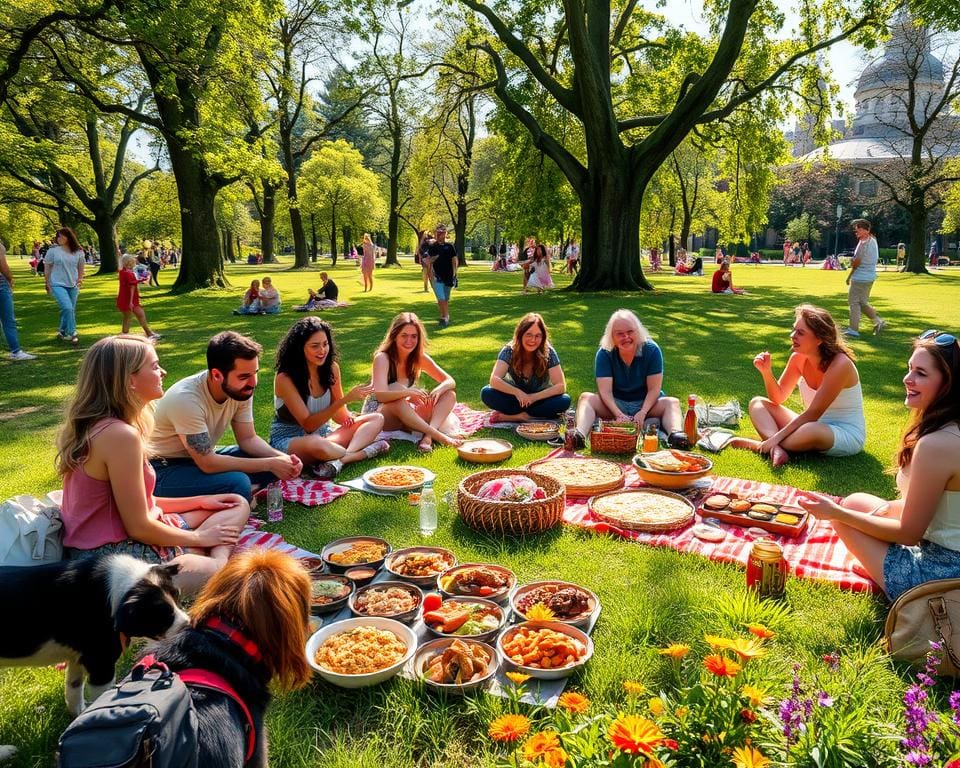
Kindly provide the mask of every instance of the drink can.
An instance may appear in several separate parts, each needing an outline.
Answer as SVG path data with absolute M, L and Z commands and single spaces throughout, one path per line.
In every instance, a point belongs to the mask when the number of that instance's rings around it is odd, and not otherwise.
M 282 492 L 279 486 L 270 486 L 267 491 L 267 516 L 269 522 L 277 522 L 283 520 L 283 499 Z
M 768 597 L 780 597 L 784 595 L 787 570 L 787 564 L 780 546 L 774 541 L 764 538 L 754 542 L 747 563 L 746 579 L 748 588 L 756 590 L 761 598 Z
M 574 409 L 569 409 L 565 414 L 565 418 L 564 449 L 568 451 L 574 451 L 574 434 L 576 427 L 576 413 Z

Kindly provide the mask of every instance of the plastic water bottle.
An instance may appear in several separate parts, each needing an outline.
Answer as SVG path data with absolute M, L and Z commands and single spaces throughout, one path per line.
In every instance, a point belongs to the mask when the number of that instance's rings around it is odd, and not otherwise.
M 437 501 L 432 481 L 429 481 L 424 484 L 420 497 L 419 508 L 419 522 L 421 535 L 430 536 L 436 531 L 438 524 Z

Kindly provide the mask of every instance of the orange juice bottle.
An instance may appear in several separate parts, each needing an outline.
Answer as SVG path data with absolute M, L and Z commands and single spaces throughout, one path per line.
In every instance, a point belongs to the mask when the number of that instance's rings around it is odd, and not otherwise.
M 691 450 L 695 446 L 699 438 L 695 408 L 696 397 L 693 393 L 688 396 L 688 404 L 684 424 L 684 431 L 689 442 Z
M 651 424 L 648 428 L 643 438 L 642 447 L 642 452 L 647 453 L 656 452 L 659 447 L 659 439 L 657 433 L 657 425 Z

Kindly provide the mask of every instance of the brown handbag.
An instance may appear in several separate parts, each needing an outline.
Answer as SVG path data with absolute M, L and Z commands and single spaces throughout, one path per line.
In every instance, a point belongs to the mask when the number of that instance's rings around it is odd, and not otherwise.
M 945 579 L 931 581 L 907 590 L 891 606 L 884 628 L 886 649 L 893 658 L 913 662 L 922 662 L 930 650 L 930 641 L 940 642 L 942 649 L 938 674 L 955 677 L 960 676 L 960 579 Z

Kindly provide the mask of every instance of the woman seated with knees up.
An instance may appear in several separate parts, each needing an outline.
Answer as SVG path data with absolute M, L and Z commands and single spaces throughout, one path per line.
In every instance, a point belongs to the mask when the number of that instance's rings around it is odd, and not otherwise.
M 778 380 L 773 377 L 770 352 L 762 352 L 754 358 L 754 366 L 761 372 L 767 397 L 754 397 L 749 408 L 750 417 L 761 439 L 735 438 L 729 445 L 770 455 L 774 467 L 789 462 L 789 452 L 819 451 L 828 456 L 852 456 L 863 450 L 866 434 L 861 383 L 852 352 L 843 340 L 829 311 L 809 304 L 797 306 L 791 337 L 792 351 L 785 368 Z M 805 410 L 798 414 L 783 405 L 798 385 Z
M 732 273 L 726 260 L 722 260 L 719 269 L 713 274 L 711 291 L 714 293 L 723 294 L 743 294 L 745 290 L 733 287 Z
M 838 503 L 817 494 L 806 493 L 800 504 L 817 518 L 830 520 L 847 547 L 892 601 L 908 589 L 931 580 L 960 577 L 960 346 L 954 335 L 929 330 L 916 340 L 903 382 L 906 389 L 905 405 L 913 411 L 896 458 L 898 469 L 896 481 L 901 498 L 889 502 L 867 493 L 855 493 Z
M 153 563 L 171 561 L 179 564 L 178 585 L 186 591 L 195 592 L 227 560 L 250 513 L 246 499 L 233 493 L 179 498 L 154 498 L 153 493 L 156 477 L 145 453 L 145 442 L 153 426 L 152 403 L 163 395 L 163 371 L 153 345 L 144 337 L 120 335 L 103 338 L 92 346 L 81 363 L 76 391 L 57 439 L 57 467 L 63 478 L 62 516 L 67 557 L 78 557 L 106 553 L 125 553 Z
M 383 415 L 385 430 L 406 430 L 423 433 L 417 448 L 424 452 L 431 451 L 434 441 L 447 445 L 457 446 L 463 441 L 443 430 L 456 402 L 455 380 L 424 351 L 427 343 L 425 327 L 415 313 L 403 312 L 394 318 L 386 335 L 374 355 L 372 376 L 374 392 L 363 405 L 363 413 L 378 411 Z M 438 383 L 431 391 L 420 388 L 418 383 L 421 373 Z
M 233 315 L 260 314 L 260 281 L 256 279 L 252 279 L 250 286 L 244 294 L 241 306 L 237 309 L 233 310 Z
M 383 427 L 383 417 L 375 412 L 354 418 L 346 406 L 352 402 L 359 402 L 374 390 L 371 384 L 357 385 L 344 394 L 331 325 L 316 317 L 310 316 L 297 320 L 280 342 L 277 353 L 274 393 L 275 416 L 271 426 L 269 442 L 273 448 L 299 457 L 305 466 L 312 466 L 314 475 L 326 479 L 334 477 L 344 465 L 382 454 L 389 449 L 389 443 L 376 439 Z
M 548 342 L 548 332 L 542 317 L 536 313 L 527 313 L 516 326 L 512 344 L 504 346 L 500 352 L 490 377 L 489 384 L 481 390 L 481 399 L 493 412 L 490 417 L 491 424 L 503 421 L 519 422 L 534 419 L 551 419 L 567 410 L 571 401 L 566 392 L 565 378 L 556 352 Z
M 576 449 L 585 446 L 585 436 L 591 429 L 597 417 L 619 421 L 634 421 L 641 429 L 647 417 L 659 419 L 671 445 L 680 448 L 690 447 L 682 428 L 679 402 L 676 398 L 665 396 L 662 390 L 664 366 L 661 350 L 634 313 L 622 308 L 612 314 L 607 324 L 595 358 L 596 393 L 583 392 L 578 401 L 576 417 L 576 430 L 573 440 Z

